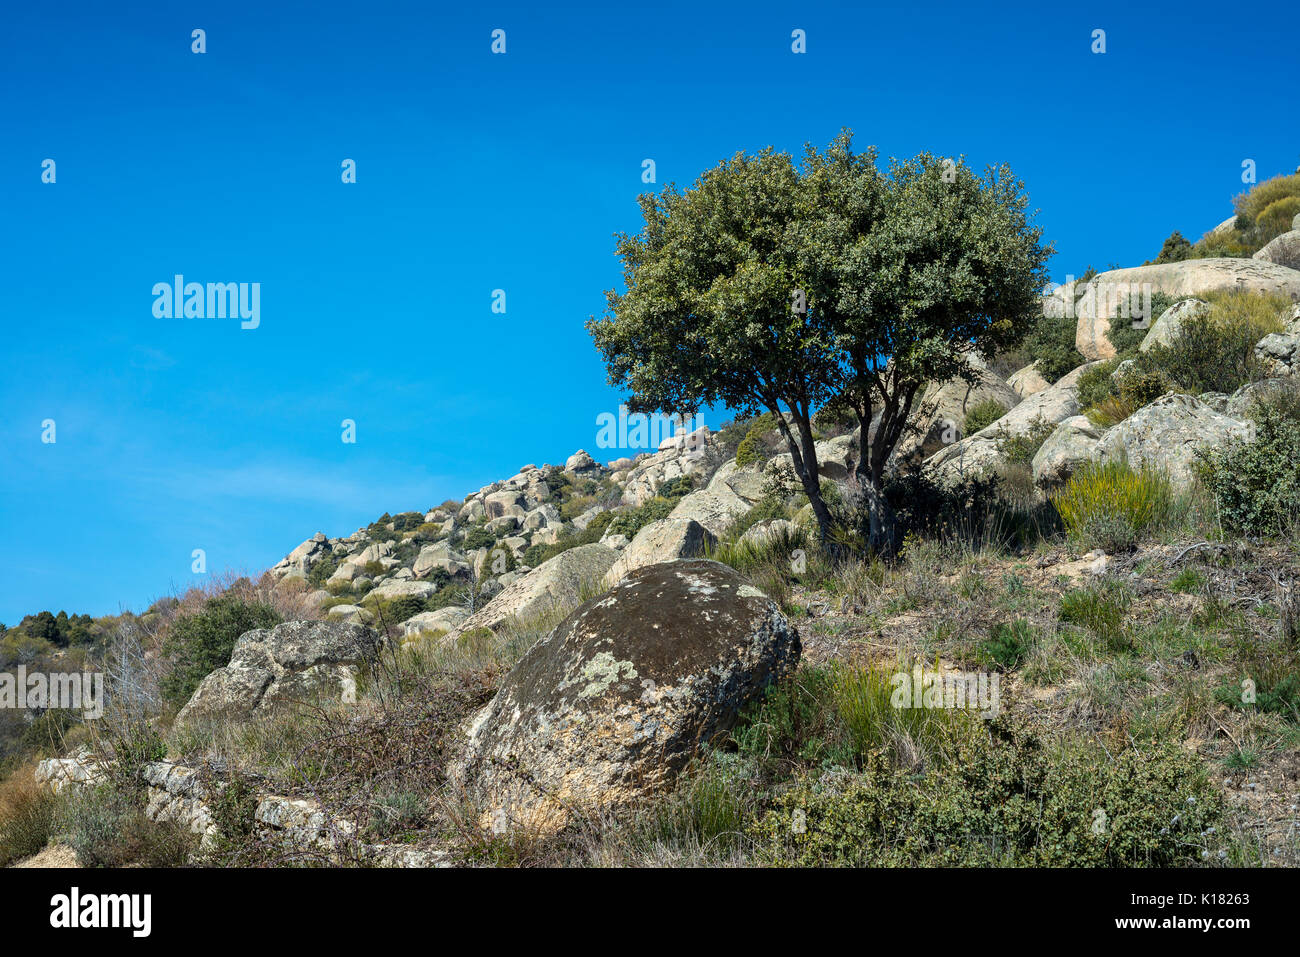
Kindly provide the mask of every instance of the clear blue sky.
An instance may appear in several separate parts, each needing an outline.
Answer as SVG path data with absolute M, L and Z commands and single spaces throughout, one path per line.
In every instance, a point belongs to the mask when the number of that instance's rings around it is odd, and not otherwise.
M 595 451 L 596 416 L 618 406 L 582 325 L 620 276 L 611 234 L 636 227 L 643 158 L 655 159 L 659 184 L 687 182 L 734 151 L 828 142 L 843 125 L 887 155 L 964 154 L 973 165 L 1007 161 L 1023 179 L 1057 255 L 1053 275 L 1149 259 L 1174 227 L 1194 239 L 1228 215 L 1244 157 L 1257 160 L 1260 178 L 1293 170 L 1300 158 L 1293 103 L 1296 59 L 1284 40 L 1300 34 L 1300 10 L 1293 5 L 1167 4 L 1139 13 L 1130 3 L 1026 4 L 995 14 L 973 4 L 666 3 L 581 5 L 514 3 L 478 10 L 377 0 L 363 4 L 265 3 L 9 4 L 0 36 L 0 257 L 4 358 L 0 380 L 0 622 L 44 609 L 104 614 L 192 584 L 191 550 L 205 548 L 210 569 L 261 570 L 315 531 L 346 535 L 384 512 L 427 508 L 533 463 L 560 462 L 579 446 Z M 235 320 L 155 319 L 151 288 L 179 273 L 196 282 L 261 282 L 261 327 L 244 332 Z M 507 54 L 490 53 L 492 29 L 506 29 Z M 792 29 L 807 31 L 807 54 L 790 53 Z M 1107 30 L 1107 53 L 1090 53 L 1092 29 Z M 340 183 L 343 159 L 357 161 L 357 184 Z M 207 53 L 191 53 L 192 29 L 206 29 Z M 357 444 L 340 441 L 342 419 L 356 420 Z M 495 288 L 507 291 L 505 316 L 490 311 Z M 41 443 L 42 420 L 55 419 L 57 442 Z M 56 160 L 56 184 L 40 182 L 44 159 Z

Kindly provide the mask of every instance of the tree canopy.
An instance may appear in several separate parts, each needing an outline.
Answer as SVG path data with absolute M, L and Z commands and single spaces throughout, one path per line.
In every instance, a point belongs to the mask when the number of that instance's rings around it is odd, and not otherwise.
M 607 315 L 587 325 L 615 386 L 627 389 L 634 411 L 694 414 L 703 405 L 723 404 L 740 413 L 773 412 L 824 536 L 832 523 L 821 493 L 811 416 L 831 401 L 851 410 L 858 420 L 860 451 L 854 482 L 869 507 L 872 544 L 881 547 L 890 534 L 880 491 L 886 465 L 928 381 L 974 376 L 968 354 L 989 354 L 1019 342 L 1035 322 L 1048 253 L 1031 221 L 1021 184 L 1006 167 L 991 168 L 980 178 L 961 163 L 924 154 L 879 170 L 875 149 L 856 154 L 846 130 L 822 152 L 807 146 L 801 164 L 769 147 L 756 155 L 737 154 L 704 174 L 685 192 L 673 186 L 639 198 L 644 224 L 640 234 L 617 236 L 617 251 L 623 263 L 625 291 L 607 291 Z

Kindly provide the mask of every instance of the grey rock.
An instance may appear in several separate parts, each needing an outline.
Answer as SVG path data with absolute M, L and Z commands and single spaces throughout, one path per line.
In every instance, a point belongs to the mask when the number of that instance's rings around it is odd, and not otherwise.
M 1234 439 L 1249 440 L 1254 437 L 1251 424 L 1218 413 L 1194 396 L 1170 393 L 1152 402 L 1106 432 L 1096 446 L 1097 461 L 1125 461 L 1134 468 L 1149 467 L 1163 470 L 1178 487 L 1186 487 L 1192 484 L 1197 451 L 1220 446 Z
M 220 716 L 245 717 L 266 712 L 295 700 L 329 699 L 345 702 L 355 701 L 356 679 L 361 669 L 374 660 L 385 642 L 383 638 L 365 626 L 321 621 L 289 621 L 269 629 L 257 629 L 245 633 L 236 641 L 229 664 L 207 675 L 175 719 L 179 725 Z
M 588 601 L 532 647 L 504 680 L 496 698 L 472 720 L 463 760 L 452 773 L 486 808 L 482 825 L 495 829 L 523 827 L 546 833 L 564 825 L 571 813 L 623 805 L 666 788 L 702 745 L 732 727 L 740 711 L 770 684 L 795 669 L 801 650 L 799 638 L 776 604 L 727 566 L 707 561 L 683 561 L 639 569 L 606 594 Z
M 1081 463 L 1092 459 L 1098 441 L 1105 431 L 1096 426 L 1084 415 L 1070 417 L 1059 424 L 1032 459 L 1032 469 L 1035 482 L 1042 486 L 1053 486 L 1066 482 Z
M 466 632 L 480 627 L 495 631 L 513 621 L 526 624 L 550 615 L 566 613 L 581 603 L 582 590 L 594 587 L 615 562 L 618 553 L 604 545 L 598 543 L 573 547 L 553 557 L 506 587 L 488 603 L 452 630 L 447 637 L 449 641 Z

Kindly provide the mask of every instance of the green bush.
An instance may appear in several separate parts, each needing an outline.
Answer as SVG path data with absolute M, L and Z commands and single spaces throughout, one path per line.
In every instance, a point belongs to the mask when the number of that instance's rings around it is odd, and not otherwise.
M 1097 545 L 1108 551 L 1122 551 L 1131 546 L 1138 536 L 1161 527 L 1171 514 L 1174 501 L 1173 488 L 1168 478 L 1160 472 L 1148 469 L 1135 470 L 1123 462 L 1085 462 L 1077 469 L 1063 489 L 1050 497 L 1071 537 L 1087 545 Z
M 1022 618 L 1009 622 L 998 623 L 991 630 L 988 638 L 979 645 L 978 655 L 982 663 L 995 665 L 1005 671 L 1014 670 L 1025 658 L 1033 644 L 1034 639 L 1033 626 Z
M 461 546 L 466 550 L 473 550 L 481 548 L 491 548 L 497 541 L 496 536 L 482 525 L 477 525 L 470 528 L 466 533 Z
M 196 847 L 197 838 L 175 822 L 153 822 L 145 817 L 142 796 L 137 792 L 107 784 L 72 789 L 63 803 L 58 820 L 59 835 L 75 852 L 81 866 L 115 868 L 130 865 L 153 867 L 175 867 L 183 865 Z
M 1055 317 L 1045 316 L 1040 318 L 1022 346 L 1022 350 L 1027 360 L 1025 365 L 1037 360 L 1039 373 L 1048 383 L 1053 383 L 1086 361 L 1075 346 L 1077 321 L 1074 317 Z
M 207 600 L 201 612 L 175 620 L 163 646 L 163 654 L 172 664 L 160 683 L 164 700 L 178 708 L 187 701 L 205 676 L 228 663 L 236 640 L 246 631 L 274 626 L 284 620 L 270 605 L 258 602 L 248 602 L 232 594 Z
M 1222 447 L 1201 452 L 1198 471 L 1201 479 L 1213 496 L 1223 525 L 1231 530 L 1256 535 L 1275 536 L 1287 531 L 1300 516 L 1300 415 L 1280 403 L 1257 403 L 1251 414 L 1256 426 L 1254 442 L 1235 440 Z
M 1086 409 L 1096 405 L 1105 399 L 1117 394 L 1117 388 L 1113 376 L 1121 361 L 1117 358 L 1102 362 L 1087 369 L 1080 375 L 1077 386 L 1078 404 L 1081 409 Z
M 1157 370 L 1179 391 L 1194 395 L 1206 392 L 1232 393 L 1243 384 L 1264 377 L 1264 371 L 1254 354 L 1254 346 L 1266 333 L 1279 329 L 1282 323 L 1271 311 L 1273 322 L 1262 321 L 1239 297 L 1255 298 L 1253 294 L 1239 294 L 1216 301 L 1207 320 L 1184 324 L 1181 334 L 1168 343 L 1156 345 L 1139 359 L 1140 368 Z
M 767 458 L 767 450 L 764 440 L 765 435 L 776 427 L 776 418 L 771 412 L 760 415 L 752 420 L 744 437 L 738 445 L 735 459 L 738 466 L 758 465 Z
M 1026 432 L 1013 434 L 1007 433 L 1004 427 L 999 427 L 997 439 L 998 447 L 1003 459 L 1008 463 L 1015 465 L 1029 465 L 1037 452 L 1055 429 L 1055 424 L 1037 418 Z
M 963 431 L 965 435 L 971 435 L 990 425 L 1006 414 L 1007 410 L 1001 403 L 993 399 L 988 399 L 973 406 L 966 414 L 963 425 Z
M 1096 745 L 1073 741 L 1068 748 L 1048 748 L 1029 733 L 997 718 L 969 734 L 956 757 L 941 770 L 918 776 L 894 769 L 882 760 L 871 760 L 862 774 L 810 777 L 778 796 L 772 810 L 751 822 L 747 832 L 756 841 L 758 861 L 783 866 L 963 866 L 990 865 L 1100 867 L 1165 867 L 1198 863 L 1224 810 L 1223 798 L 1211 785 L 1199 760 L 1172 741 L 1146 753 L 1128 749 L 1113 757 Z

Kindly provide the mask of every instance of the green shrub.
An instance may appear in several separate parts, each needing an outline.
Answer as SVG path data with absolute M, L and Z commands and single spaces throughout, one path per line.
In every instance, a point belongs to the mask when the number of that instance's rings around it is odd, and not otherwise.
M 1029 362 L 1038 361 L 1038 373 L 1049 383 L 1053 383 L 1086 361 L 1075 346 L 1077 321 L 1074 317 L 1060 317 L 1042 316 L 1021 346 L 1028 366 Z
M 1027 431 L 1015 434 L 1007 433 L 1004 427 L 1000 427 L 997 438 L 998 448 L 1004 461 L 1014 465 L 1027 465 L 1031 463 L 1034 456 L 1055 429 L 1055 424 L 1047 422 L 1040 417 L 1032 423 Z
M 751 421 L 744 437 L 738 445 L 735 460 L 738 466 L 747 466 L 761 463 L 767 459 L 767 450 L 764 440 L 765 435 L 776 427 L 776 417 L 770 412 L 756 417 Z
M 1199 477 L 1214 497 L 1222 524 L 1231 530 L 1255 535 L 1276 536 L 1289 529 L 1300 515 L 1300 415 L 1277 403 L 1257 403 L 1251 413 L 1255 423 L 1255 441 L 1234 440 L 1222 447 L 1202 451 L 1198 465 Z
M 461 546 L 466 550 L 472 550 L 492 547 L 498 538 L 483 525 L 476 525 L 467 530 Z
M 1006 414 L 1007 410 L 1001 403 L 993 399 L 988 399 L 973 406 L 966 414 L 963 425 L 964 435 L 971 435 L 990 425 Z
M 1145 753 L 1128 749 L 1113 757 L 1095 745 L 1075 741 L 1066 748 L 1049 748 L 1028 733 L 996 719 L 968 734 L 956 758 L 938 772 L 916 777 L 874 759 L 862 773 L 808 778 L 777 797 L 774 808 L 748 826 L 760 862 L 786 866 L 958 866 L 991 865 L 1098 867 L 1174 866 L 1198 863 L 1223 813 L 1223 798 L 1211 785 L 1199 760 L 1172 741 Z
M 1017 619 L 1010 622 L 997 623 L 990 631 L 989 637 L 981 643 L 978 650 L 978 656 L 983 663 L 995 665 L 1006 671 L 1014 670 L 1025 658 L 1033 644 L 1034 634 L 1032 624 L 1022 619 Z
M 1204 321 L 1184 323 L 1181 333 L 1171 341 L 1154 346 L 1140 360 L 1141 368 L 1158 370 L 1170 384 L 1179 391 L 1195 395 L 1205 392 L 1232 393 L 1243 384 L 1263 377 L 1264 371 L 1254 353 L 1254 346 L 1266 333 L 1281 329 L 1281 321 L 1269 298 L 1252 293 L 1234 293 L 1212 297 L 1211 313 Z
M 1125 550 L 1136 537 L 1160 527 L 1170 516 L 1174 501 L 1173 488 L 1168 478 L 1161 473 L 1148 469 L 1135 470 L 1125 463 L 1117 462 L 1098 463 L 1086 462 L 1078 468 L 1064 488 L 1050 497 L 1069 535 L 1085 544 L 1098 545 L 1108 551 Z
M 1156 264 L 1179 262 L 1192 257 L 1192 244 L 1176 229 L 1164 242 L 1162 248 L 1155 261 Z
M 1114 378 L 1114 374 L 1121 360 L 1117 358 L 1102 362 L 1087 369 L 1079 376 L 1077 387 L 1078 404 L 1081 409 L 1092 407 L 1106 399 L 1117 394 L 1117 387 Z
M 609 531 L 613 534 L 622 534 L 631 539 L 643 526 L 668 517 L 682 497 L 691 491 L 694 481 L 688 476 L 682 476 L 661 485 L 655 496 L 638 507 L 614 514 L 608 525 Z
M 259 602 L 248 602 L 232 594 L 206 600 L 202 611 L 190 616 L 177 618 L 164 642 L 163 654 L 172 664 L 160 683 L 164 700 L 178 708 L 187 701 L 204 677 L 228 663 L 236 640 L 245 632 L 255 629 L 272 627 L 284 620 L 270 605 Z
M 78 861 L 82 866 L 115 868 L 130 865 L 153 867 L 176 867 L 184 864 L 196 847 L 197 838 L 175 822 L 153 822 L 145 816 L 141 795 L 137 792 L 108 784 L 72 789 L 61 807 L 58 822 L 59 835 L 76 853 Z

